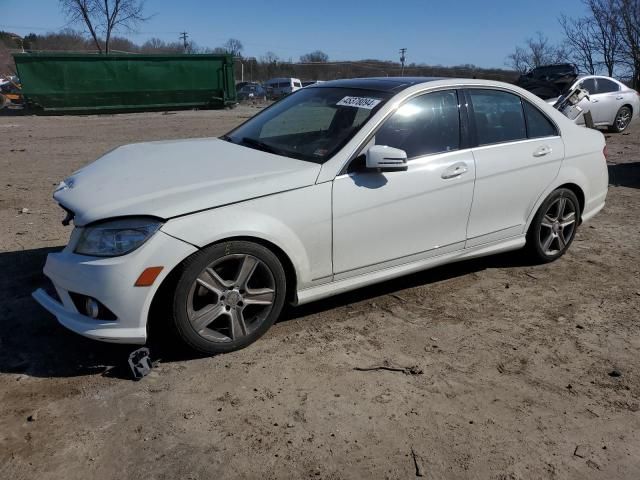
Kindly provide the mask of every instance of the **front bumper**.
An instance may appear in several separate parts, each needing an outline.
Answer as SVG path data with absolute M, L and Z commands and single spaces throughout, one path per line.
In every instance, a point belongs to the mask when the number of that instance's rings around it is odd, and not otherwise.
M 141 344 L 146 343 L 148 314 L 154 295 L 164 279 L 179 262 L 196 251 L 195 247 L 159 231 L 137 250 L 121 257 L 102 258 L 73 254 L 75 243 L 73 235 L 69 245 L 62 252 L 49 254 L 43 272 L 52 281 L 61 302 L 54 298 L 41 288 L 31 294 L 37 302 L 56 317 L 63 326 L 85 337 L 107 342 Z M 90 318 L 79 312 L 71 297 L 70 292 L 95 298 L 115 314 L 117 320 L 103 320 Z M 163 266 L 163 269 L 151 287 L 135 287 L 134 283 L 144 269 L 153 266 Z

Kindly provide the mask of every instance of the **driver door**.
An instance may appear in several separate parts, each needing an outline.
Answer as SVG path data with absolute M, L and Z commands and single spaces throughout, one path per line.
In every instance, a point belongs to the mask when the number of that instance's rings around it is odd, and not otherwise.
M 333 188 L 333 248 L 334 276 L 338 279 L 463 249 L 466 238 L 466 229 L 474 191 L 475 167 L 472 150 L 462 148 L 460 111 L 456 90 L 449 90 L 425 94 L 407 101 L 379 128 L 365 149 L 374 144 L 385 145 L 405 150 L 408 159 L 406 171 L 381 172 L 365 170 L 362 155 L 354 160 L 346 173 L 335 178 Z

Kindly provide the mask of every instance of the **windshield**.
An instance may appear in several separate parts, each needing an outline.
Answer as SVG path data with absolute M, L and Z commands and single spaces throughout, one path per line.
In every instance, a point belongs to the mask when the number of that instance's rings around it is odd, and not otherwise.
M 319 163 L 324 163 L 346 144 L 384 103 L 388 98 L 388 93 L 359 89 L 335 88 L 309 88 L 300 90 L 274 104 L 222 138 L 228 141 L 248 147 L 293 158 Z

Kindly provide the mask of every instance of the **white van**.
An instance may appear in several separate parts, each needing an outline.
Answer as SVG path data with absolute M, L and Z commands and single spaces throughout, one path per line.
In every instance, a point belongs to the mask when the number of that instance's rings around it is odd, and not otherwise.
M 265 82 L 264 86 L 272 98 L 279 98 L 285 96 L 298 90 L 303 87 L 302 86 L 300 79 L 294 78 L 274 78 Z

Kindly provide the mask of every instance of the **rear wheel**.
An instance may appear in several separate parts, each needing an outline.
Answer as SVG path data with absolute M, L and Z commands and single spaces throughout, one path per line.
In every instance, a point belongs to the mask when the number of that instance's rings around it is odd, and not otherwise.
M 532 222 L 527 235 L 527 247 L 529 251 L 536 260 L 543 263 L 551 262 L 564 254 L 571 244 L 575 236 L 580 214 L 579 202 L 575 194 L 570 189 L 558 189 L 547 198 L 536 214 Z
M 283 307 L 286 293 L 286 279 L 282 265 L 276 256 L 262 245 L 243 241 L 231 241 L 209 247 L 185 261 L 183 273 L 178 280 L 173 303 L 173 317 L 176 328 L 180 336 L 188 346 L 203 353 L 212 354 L 238 350 L 252 343 L 265 333 L 278 317 Z
M 627 128 L 631 121 L 632 117 L 632 112 L 630 108 L 626 106 L 622 106 L 617 113 L 613 124 L 610 128 L 611 131 L 615 133 L 619 133 L 623 132 Z

